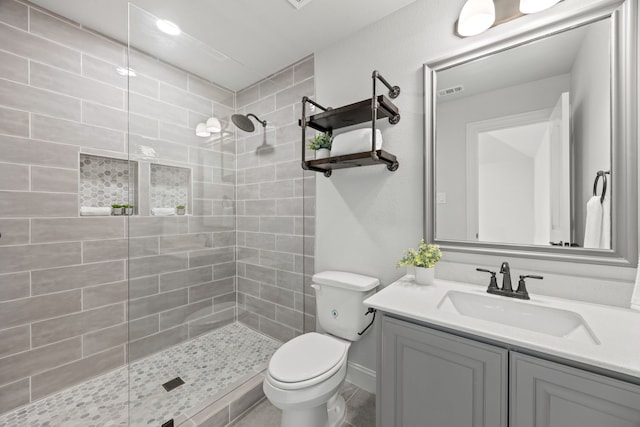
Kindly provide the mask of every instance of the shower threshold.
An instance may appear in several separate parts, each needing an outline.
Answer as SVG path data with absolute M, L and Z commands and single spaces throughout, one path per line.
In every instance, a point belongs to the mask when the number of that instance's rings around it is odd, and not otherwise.
M 159 426 L 173 418 L 176 427 L 207 409 L 238 386 L 245 384 L 255 384 L 271 356 L 282 343 L 236 322 L 196 338 L 140 360 L 0 416 L 0 427 L 63 427 Z M 179 376 L 185 383 L 170 391 L 166 391 L 163 384 Z

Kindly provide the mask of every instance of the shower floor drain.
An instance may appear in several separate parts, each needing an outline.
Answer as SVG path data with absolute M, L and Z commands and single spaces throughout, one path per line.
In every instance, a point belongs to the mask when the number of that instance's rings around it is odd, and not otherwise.
M 169 392 L 185 383 L 180 377 L 177 377 L 163 384 L 162 385 L 164 389 L 168 392 Z

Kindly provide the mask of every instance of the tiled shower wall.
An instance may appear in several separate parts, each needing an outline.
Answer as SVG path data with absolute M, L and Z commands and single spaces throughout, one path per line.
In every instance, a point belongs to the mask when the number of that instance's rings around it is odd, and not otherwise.
M 309 278 L 302 275 L 313 273 L 315 178 L 313 173 L 303 173 L 301 166 L 301 131 L 297 121 L 300 117 L 302 96 L 314 97 L 314 58 L 309 57 L 250 87 L 237 93 L 237 110 L 244 114 L 253 113 L 268 122 L 266 130 L 256 123 L 256 132 L 249 134 L 238 130 L 237 172 L 238 176 L 237 194 L 238 262 L 238 290 L 239 320 L 247 325 L 275 338 L 285 341 L 307 330 L 315 330 L 315 302 L 313 293 L 309 291 Z
M 127 65 L 125 47 L 26 3 L 10 0 L 0 1 L 0 413 L 125 364 L 128 356 L 134 360 L 234 320 L 236 309 L 235 278 L 235 146 L 233 132 L 226 132 L 224 140 L 199 138 L 194 135 L 195 124 L 214 114 L 227 124 L 234 109 L 234 93 L 141 54 L 132 55 L 130 66 L 138 73 L 130 85 L 131 135 L 127 145 L 127 79 L 116 74 L 115 67 Z M 127 160 L 128 145 L 140 171 L 140 217 L 79 217 L 79 153 Z M 149 217 L 150 163 L 192 168 L 192 216 Z M 127 271 L 132 279 L 127 287 Z

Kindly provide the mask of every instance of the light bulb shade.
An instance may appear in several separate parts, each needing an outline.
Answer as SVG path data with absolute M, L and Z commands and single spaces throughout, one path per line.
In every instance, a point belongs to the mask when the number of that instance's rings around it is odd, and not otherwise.
M 462 36 L 473 36 L 482 33 L 491 27 L 495 21 L 495 6 L 492 0 L 467 0 L 462 9 L 459 16 L 457 28 L 458 33 Z
M 208 137 L 210 136 L 210 132 L 207 129 L 207 127 L 205 123 L 198 123 L 196 127 L 196 135 L 200 137 Z
M 519 8 L 522 14 L 527 14 L 536 13 L 551 7 L 559 2 L 561 0 L 520 0 L 520 4 Z
M 211 133 L 218 132 L 222 131 L 222 127 L 220 121 L 216 117 L 212 117 L 207 120 L 206 125 L 206 130 Z

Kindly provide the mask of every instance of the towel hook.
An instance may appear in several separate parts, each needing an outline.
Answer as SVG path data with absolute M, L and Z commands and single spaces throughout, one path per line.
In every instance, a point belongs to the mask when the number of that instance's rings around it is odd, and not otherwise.
M 602 191 L 600 198 L 601 203 L 605 202 L 604 201 L 607 189 L 607 179 L 606 175 L 610 174 L 612 172 L 608 171 L 603 171 L 601 170 L 597 172 L 593 188 L 593 196 L 597 196 L 597 192 L 598 182 L 601 176 L 603 180 L 603 184 Z

